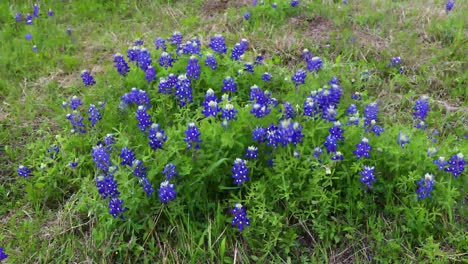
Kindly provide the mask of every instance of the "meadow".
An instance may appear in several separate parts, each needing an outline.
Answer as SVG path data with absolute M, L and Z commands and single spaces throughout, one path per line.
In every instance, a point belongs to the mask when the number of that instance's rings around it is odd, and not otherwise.
M 465 169 L 468 152 L 468 39 L 467 23 L 468 3 L 464 1 L 415 0 L 411 1 L 224 0 L 26 1 L 1 1 L 0 7 L 0 263 L 466 263 L 468 259 L 466 192 L 468 174 Z

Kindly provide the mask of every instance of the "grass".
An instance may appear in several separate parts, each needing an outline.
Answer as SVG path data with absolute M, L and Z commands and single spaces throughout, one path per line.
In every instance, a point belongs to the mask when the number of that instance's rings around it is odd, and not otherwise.
M 125 92 L 132 81 L 121 83 L 113 69 L 112 56 L 118 52 L 123 53 L 136 38 L 142 38 L 151 49 L 154 38 L 168 36 L 175 30 L 181 31 L 187 39 L 198 35 L 206 44 L 212 34 L 223 33 L 230 47 L 241 38 L 248 39 L 254 52 L 272 61 L 265 67 L 279 76 L 275 84 L 299 67 L 301 50 L 307 48 L 325 59 L 326 76 L 308 82 L 315 90 L 333 75 L 339 75 L 346 93 L 360 91 L 382 104 L 383 123 L 399 126 L 412 121 L 402 113 L 410 111 L 413 101 L 424 93 L 433 99 L 434 123 L 442 138 L 452 139 L 467 134 L 468 113 L 467 34 L 466 2 L 458 1 L 453 11 L 446 15 L 443 1 L 351 1 L 347 7 L 336 1 L 302 1 L 305 7 L 292 9 L 282 5 L 275 11 L 268 4 L 256 8 L 233 1 L 213 9 L 212 1 L 122 1 L 99 3 L 89 0 L 60 3 L 51 0 L 41 2 L 42 14 L 32 27 L 14 23 L 14 13 L 33 9 L 30 1 L 2 2 L 0 8 L 0 147 L 0 246 L 7 248 L 10 263 L 54 262 L 119 263 L 255 262 L 292 263 L 331 262 L 335 263 L 358 262 L 466 262 L 466 216 L 465 199 L 466 173 L 460 177 L 462 190 L 447 189 L 447 197 L 458 197 L 439 205 L 451 213 L 431 212 L 404 224 L 394 216 L 410 214 L 408 207 L 377 216 L 370 214 L 365 224 L 357 220 L 359 212 L 351 212 L 345 217 L 338 214 L 319 224 L 323 211 L 341 212 L 343 204 L 328 204 L 328 208 L 310 207 L 310 215 L 303 218 L 290 211 L 288 217 L 272 211 L 256 222 L 257 232 L 265 232 L 262 236 L 242 236 L 230 229 L 227 209 L 222 202 L 209 204 L 204 211 L 192 210 L 199 201 L 184 201 L 169 209 L 161 206 L 160 211 L 139 215 L 140 221 L 129 220 L 123 224 L 109 221 L 105 204 L 95 205 L 94 179 L 81 175 L 88 172 L 83 168 L 71 173 L 50 160 L 43 162 L 54 169 L 41 172 L 41 179 L 33 184 L 16 176 L 15 168 L 25 160 L 38 160 L 52 143 L 68 141 L 61 135 L 65 128 L 61 103 L 74 94 L 81 93 L 85 100 L 104 100 L 115 106 L 116 96 Z M 424 225 L 423 217 L 443 219 L 445 230 L 442 237 L 434 231 L 411 235 L 417 238 L 418 244 L 407 238 L 412 225 Z M 90 69 L 102 89 L 83 89 L 79 75 L 81 69 Z M 266 211 L 262 195 L 253 195 L 243 200 L 250 200 L 253 214 L 260 215 Z M 404 62 L 405 74 L 401 75 L 387 66 L 393 56 L 400 56 Z M 255 194 L 268 193 L 268 187 L 257 182 L 250 187 Z M 120 127 L 107 126 L 106 131 L 125 134 L 124 123 L 133 121 L 123 120 Z M 89 146 L 75 138 L 76 151 L 86 153 Z M 283 88 L 271 86 L 272 92 L 295 98 Z M 291 193 L 286 188 L 278 191 L 278 204 Z M 361 81 L 361 72 L 367 70 L 372 73 L 368 82 Z M 325 205 L 329 199 L 323 193 L 313 197 Z M 47 18 L 44 9 L 51 7 L 55 12 L 55 17 Z M 455 146 L 467 156 L 466 141 Z M 251 21 L 243 21 L 242 16 L 248 10 L 251 14 Z M 176 118 L 191 115 L 188 111 L 172 115 Z M 23 38 L 26 32 L 34 36 L 30 43 Z M 219 172 L 221 164 L 213 164 L 213 172 Z M 30 48 L 36 44 L 40 52 L 34 53 Z M 72 28 L 72 37 L 65 33 L 66 28 Z M 266 227 L 279 227 L 273 234 Z M 163 120 L 167 113 L 156 113 Z M 228 146 L 234 135 L 224 141 Z M 326 184 L 324 178 L 315 184 Z M 186 128 L 178 127 L 179 135 Z M 401 198 L 385 197 L 393 201 Z M 191 174 L 188 169 L 181 174 Z M 196 162 L 186 158 L 187 163 Z

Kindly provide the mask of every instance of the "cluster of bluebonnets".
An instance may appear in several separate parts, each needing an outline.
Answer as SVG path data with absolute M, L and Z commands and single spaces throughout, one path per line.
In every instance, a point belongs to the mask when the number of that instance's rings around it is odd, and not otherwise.
M 249 89 L 249 95 L 245 103 L 251 117 L 261 119 L 269 115 L 276 109 L 281 115 L 278 121 L 267 126 L 258 126 L 251 131 L 252 145 L 245 150 L 245 156 L 233 159 L 231 173 L 234 185 L 242 185 L 249 181 L 251 172 L 250 162 L 259 159 L 259 146 L 263 144 L 273 149 L 300 145 L 304 140 L 303 126 L 300 122 L 322 119 L 331 125 L 325 138 L 321 139 L 321 145 L 314 147 L 312 155 L 320 164 L 327 153 L 335 163 L 345 159 L 344 154 L 339 149 L 345 139 L 343 135 L 345 128 L 351 126 L 361 127 L 365 133 L 381 136 L 385 131 L 379 120 L 379 104 L 375 102 L 366 104 L 361 115 L 355 103 L 351 104 L 346 108 L 344 120 L 338 114 L 338 108 L 344 93 L 338 78 L 334 76 L 325 87 L 310 92 L 303 102 L 302 107 L 293 105 L 288 101 L 281 102 L 275 98 L 271 92 L 253 84 Z M 229 50 L 222 35 L 211 36 L 205 51 L 199 38 L 192 38 L 184 42 L 181 32 L 175 32 L 168 38 L 155 38 L 154 45 L 158 58 L 147 48 L 143 47 L 144 41 L 138 38 L 123 56 L 120 52 L 114 55 L 113 60 L 116 71 L 123 77 L 127 76 L 133 67 L 142 71 L 148 84 L 157 84 L 158 94 L 174 98 L 181 108 L 195 103 L 194 98 L 193 83 L 200 79 L 203 67 L 214 72 L 223 63 L 228 60 L 239 63 L 244 67 L 240 72 L 253 73 L 264 60 L 262 56 L 256 56 L 254 62 L 243 62 L 244 57 L 249 48 L 249 42 L 243 38 Z M 119 184 L 114 176 L 117 170 L 126 170 L 135 176 L 147 196 L 152 196 L 154 192 L 153 184 L 148 178 L 148 169 L 133 150 L 127 147 L 116 150 L 114 145 L 117 140 L 112 134 L 108 134 L 92 148 L 91 155 L 97 171 L 95 182 L 98 194 L 107 202 L 110 215 L 124 219 L 124 214 L 127 210 L 120 196 Z M 164 148 L 168 137 L 161 125 L 152 121 L 151 112 L 151 98 L 145 90 L 132 88 L 120 98 L 119 109 L 134 109 L 134 115 L 139 129 L 147 138 L 149 147 L 154 151 Z M 201 113 L 207 118 L 212 118 L 225 128 L 232 122 L 237 122 L 239 110 L 231 100 L 233 94 L 246 87 L 240 87 L 236 81 L 239 76 L 226 76 L 219 85 L 222 96 L 218 96 L 213 88 L 207 89 L 199 108 Z M 82 99 L 77 96 L 73 96 L 61 105 L 67 111 L 66 118 L 70 122 L 71 134 L 88 134 L 102 119 L 106 104 L 105 102 L 90 103 L 86 110 Z M 324 63 L 321 57 L 314 55 L 306 49 L 301 52 L 305 67 L 297 70 L 290 78 L 296 90 L 305 84 L 308 75 L 320 73 Z M 172 180 L 178 175 L 174 163 L 167 163 L 162 173 L 166 178 L 159 184 L 158 198 L 165 205 L 176 198 L 176 187 Z M 466 162 L 463 153 L 455 153 L 448 158 L 442 157 L 433 158 L 434 168 L 452 174 L 456 179 L 463 173 Z M 426 121 L 430 107 L 428 96 L 416 100 L 413 110 L 414 128 L 423 130 L 427 129 Z M 193 153 L 200 149 L 203 137 L 195 119 L 187 123 L 184 140 L 188 149 Z M 430 198 L 436 183 L 434 174 L 426 173 L 417 183 L 416 195 L 418 199 Z M 240 203 L 236 203 L 230 212 L 233 216 L 232 225 L 243 231 L 250 223 L 246 208 Z M 360 181 L 366 191 L 371 190 L 377 180 L 376 173 L 377 167 L 365 163 L 360 172 Z M 368 137 L 362 137 L 352 152 L 356 160 L 365 160 L 371 158 L 372 144 Z M 172 73 L 158 77 L 157 68 L 169 70 L 183 58 L 188 58 L 184 73 Z M 84 86 L 89 88 L 95 85 L 96 81 L 89 71 L 85 70 L 80 73 Z M 410 137 L 401 131 L 395 141 L 402 149 L 410 143 Z M 25 178 L 29 177 L 33 171 L 25 165 L 20 165 L 17 169 L 18 175 Z M 395 57 L 390 60 L 390 66 L 396 68 L 403 74 L 403 63 L 400 57 Z M 39 13 L 39 7 L 35 4 L 33 14 L 27 14 L 24 20 L 30 26 Z M 265 72 L 260 75 L 263 82 L 272 81 L 272 73 Z M 111 153 L 120 156 L 120 165 L 112 164 Z M 427 156 L 432 157 L 436 155 L 437 149 L 433 147 L 427 150 Z M 350 96 L 356 103 L 362 99 L 360 93 L 355 93 Z M 60 151 L 55 145 L 49 151 L 51 156 Z M 78 166 L 77 160 L 70 160 L 68 165 L 72 168 Z M 447 12 L 453 8 L 454 1 L 449 1 L 446 6 Z M 0 247 L 0 261 L 8 257 Z M 23 17 L 19 12 L 16 16 L 16 21 L 21 22 Z M 291 6 L 297 6 L 300 1 L 290 1 Z M 300 153 L 294 150 L 294 156 L 299 157 Z M 273 167 L 273 159 L 268 159 L 269 164 Z M 244 18 L 249 19 L 251 14 L 245 14 Z M 53 12 L 49 10 L 48 15 L 53 16 Z

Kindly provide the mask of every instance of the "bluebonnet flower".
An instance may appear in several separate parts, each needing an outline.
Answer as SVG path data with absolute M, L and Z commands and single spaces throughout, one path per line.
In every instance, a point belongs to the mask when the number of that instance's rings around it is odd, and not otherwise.
M 358 112 L 357 108 L 355 104 L 350 104 L 350 106 L 348 107 L 346 112 L 348 112 L 345 114 L 350 115 L 354 115 L 358 113 Z
M 69 164 L 68 164 L 70 168 L 74 168 L 78 166 L 78 162 L 69 162 Z
M 342 0 L 342 2 L 345 6 L 346 5 L 348 4 L 347 0 Z
M 224 37 L 223 36 L 218 34 L 218 35 L 213 36 L 210 41 L 209 47 L 216 53 L 224 53 L 224 55 L 227 51 L 227 50 Z
M 147 168 L 144 166 L 142 161 L 137 159 L 135 159 L 132 164 L 133 169 L 133 173 L 136 177 L 141 178 L 147 177 Z
M 3 248 L 1 246 L 0 248 L 0 262 L 9 257 L 8 256 L 6 253 L 5 253 Z
M 245 227 L 246 226 L 250 226 L 250 220 L 247 216 L 247 213 L 245 208 L 239 203 L 237 203 L 234 208 L 230 210 L 230 213 L 233 214 L 234 217 L 231 224 L 239 229 L 239 231 L 243 231 Z
M 23 165 L 19 165 L 19 167 L 17 169 L 18 176 L 20 176 L 26 178 L 28 177 L 31 172 L 31 170 L 27 167 Z
M 148 179 L 147 177 L 141 177 L 143 178 L 139 178 L 139 183 L 143 188 L 148 197 L 152 196 L 154 189 L 151 183 Z
M 148 139 L 149 137 L 149 143 L 150 147 L 154 150 L 159 149 L 163 149 L 163 145 L 166 141 L 167 139 L 167 135 L 165 135 L 165 130 L 161 129 L 159 124 L 152 124 L 150 129 L 149 130 L 149 134 Z
M 239 60 L 244 53 L 245 51 L 241 45 L 240 43 L 236 43 L 232 49 L 231 52 L 231 59 L 234 60 Z
M 134 40 L 134 45 L 137 46 L 141 46 L 145 43 L 144 42 L 142 39 L 138 38 Z
M 48 13 L 49 18 L 50 17 L 54 16 L 54 11 L 53 13 L 52 9 L 49 9 L 47 15 Z
M 250 99 L 253 103 L 252 108 L 250 112 L 252 114 L 256 117 L 258 118 L 262 118 L 267 115 L 271 112 L 271 108 L 269 107 L 273 106 L 273 107 L 277 105 L 277 103 L 276 99 L 272 98 L 271 97 L 271 92 L 267 91 L 263 91 L 256 85 L 255 85 L 250 88 Z
M 332 135 L 328 135 L 326 138 L 325 142 L 323 144 L 326 149 L 328 153 L 335 153 L 337 150 L 337 138 Z
M 283 138 L 278 128 L 278 127 L 273 124 L 270 124 L 266 130 L 265 137 L 265 139 L 267 146 L 271 146 L 276 149 L 281 142 Z
M 72 33 L 72 32 L 71 28 L 67 28 L 66 31 L 66 32 L 70 37 Z
M 32 50 L 33 52 L 37 53 L 38 51 L 38 49 L 36 45 L 33 45 Z
M 320 57 L 313 57 L 307 61 L 307 67 L 308 71 L 312 72 L 313 71 L 318 72 L 321 68 L 323 63 Z
M 235 82 L 233 77 L 227 76 L 229 77 L 224 78 L 223 80 L 223 84 L 222 91 L 225 92 L 236 92 L 237 90 L 237 84 Z
M 189 103 L 193 102 L 192 91 L 190 80 L 184 75 L 180 75 L 176 84 L 175 95 L 177 98 L 179 102 L 180 106 L 184 106 L 188 103 Z
M 211 54 L 208 54 L 206 55 L 205 66 L 209 66 L 212 70 L 215 70 L 216 69 L 218 64 L 215 57 Z
M 306 79 L 307 75 L 306 71 L 302 69 L 300 69 L 292 76 L 291 80 L 295 83 L 296 89 L 300 84 L 304 84 Z
M 271 110 L 267 105 L 263 105 L 258 103 L 254 103 L 250 112 L 251 113 L 256 117 L 258 118 L 262 118 L 269 114 L 271 111 Z
M 22 14 L 18 12 L 15 14 L 15 18 L 16 22 L 21 22 L 22 20 Z
M 254 71 L 253 64 L 249 62 L 246 62 L 244 65 L 244 71 L 251 72 L 249 73 L 254 73 Z
M 448 2 L 447 0 L 446 7 L 446 12 L 448 12 L 452 10 L 454 6 L 455 2 L 454 0 L 449 0 Z
M 418 195 L 418 200 L 428 198 L 432 198 L 431 193 L 435 184 L 434 177 L 435 176 L 428 173 L 426 173 L 423 179 L 422 177 L 417 183 L 418 185 L 418 190 L 417 188 L 416 192 Z
M 38 4 L 34 4 L 33 9 L 33 15 L 34 17 L 38 17 L 39 13 L 39 8 Z
M 241 38 L 240 44 L 239 42 L 242 53 L 246 53 L 244 52 L 248 49 L 249 43 L 247 40 L 248 39 L 243 38 L 242 40 Z
M 298 5 L 299 3 L 299 1 L 297 0 L 292 0 L 290 3 L 291 7 L 294 7 Z
M 307 62 L 312 59 L 313 55 L 311 53 L 308 49 L 304 49 L 302 52 L 302 59 L 306 62 Z
M 335 121 L 336 119 L 337 112 L 335 107 L 334 105 L 330 105 L 324 112 L 322 117 L 326 120 L 331 121 Z
M 430 147 L 429 149 L 428 147 L 427 156 L 430 157 L 436 154 L 437 153 L 437 149 L 434 147 Z
M 338 78 L 335 76 L 333 76 L 329 82 L 328 84 L 333 85 L 333 84 L 336 85 L 340 85 Z
M 146 71 L 149 66 L 151 65 L 152 61 L 149 51 L 145 48 L 141 48 L 136 62 L 139 67 L 144 71 Z
M 426 123 L 423 121 L 418 121 L 414 127 L 420 129 L 425 130 L 427 127 Z M 433 141 L 434 142 L 436 142 L 434 138 Z
M 276 9 L 277 7 L 277 3 L 273 3 L 272 5 L 273 6 L 271 7 Z
M 47 149 L 47 153 L 48 153 L 50 158 L 55 159 L 60 150 L 58 146 L 54 145 L 52 146 L 51 147 Z
M 95 84 L 96 83 L 92 75 L 91 75 L 89 71 L 85 70 L 84 69 L 81 73 L 81 77 L 83 82 L 85 86 L 91 86 Z
M 70 122 L 72 124 L 73 128 L 71 132 L 73 133 L 78 132 L 84 134 L 82 133 L 86 133 L 86 130 L 84 129 L 83 118 L 78 112 L 74 111 L 73 113 L 70 113 L 66 115 L 66 117 Z
M 256 127 L 252 132 L 252 139 L 260 143 L 264 142 L 266 139 L 266 137 L 267 129 L 262 127 Z
M 323 150 L 319 147 L 315 147 L 313 152 L 313 156 L 316 158 L 320 161 L 320 157 L 323 152 Z
M 177 31 L 173 33 L 170 39 L 171 43 L 171 45 L 181 45 L 182 43 L 183 36 L 182 35 L 180 32 Z
M 200 76 L 200 72 L 201 68 L 198 62 L 198 58 L 196 56 L 192 55 L 189 60 L 188 63 L 186 70 L 187 72 L 186 76 L 190 79 L 193 79 L 198 80 Z
M 355 115 L 351 116 L 348 119 L 347 126 L 352 125 L 358 126 L 359 124 L 359 116 Z
M 146 79 L 148 83 L 150 83 L 155 80 L 156 80 L 156 70 L 150 65 L 149 65 L 146 70 L 145 73 L 145 79 Z
M 429 108 L 428 97 L 424 96 L 417 100 L 413 109 L 414 110 L 413 115 L 415 119 L 416 120 L 425 121 Z
M 300 154 L 298 150 L 294 150 L 293 155 L 295 158 L 300 158 Z
M 255 6 L 257 5 L 258 0 L 253 0 L 252 5 Z
M 135 104 L 139 106 L 144 105 L 142 106 L 151 107 L 149 95 L 143 90 L 135 88 L 132 88 L 130 92 L 125 94 L 121 97 L 121 100 L 125 106 L 126 105 Z
M 249 20 L 251 15 L 250 14 L 249 12 L 245 12 L 243 17 L 244 17 L 245 20 Z
M 370 127 L 372 124 L 372 120 L 377 121 L 378 115 L 378 109 L 379 105 L 378 104 L 374 102 L 374 103 L 367 104 L 364 109 L 364 126 L 366 127 Z
M 118 215 L 122 219 L 123 219 L 123 215 L 122 215 L 126 210 L 127 209 L 122 207 L 123 201 L 117 198 L 111 198 L 109 201 L 108 208 L 109 206 L 109 212 L 115 219 Z
M 256 56 L 255 60 L 254 64 L 255 62 L 255 65 L 260 65 L 262 64 L 264 59 L 262 55 L 257 55 L 259 56 Z
M 69 104 L 71 109 L 74 110 L 76 110 L 80 105 L 81 107 L 82 103 L 81 99 L 76 96 L 72 96 L 71 101 L 70 99 L 70 104 Z
M 394 67 L 398 67 L 402 62 L 400 57 L 398 56 L 394 57 L 391 60 L 391 65 Z
M 360 181 L 368 187 L 366 188 L 372 188 L 371 183 L 376 181 L 376 179 L 374 175 L 374 171 L 375 167 L 372 167 L 364 166 L 364 170 L 361 172 L 360 173 L 361 176 Z
M 241 184 L 246 181 L 249 180 L 248 174 L 250 171 L 250 169 L 246 166 L 247 162 L 246 160 L 243 160 L 239 158 L 237 158 L 234 162 L 234 164 L 231 171 L 232 171 L 232 178 L 234 179 L 234 183 L 237 184 Z
M 191 122 L 190 122 L 186 131 L 185 132 L 186 136 L 184 140 L 187 144 L 187 149 L 191 149 L 194 144 L 195 144 L 195 149 L 199 149 L 200 147 L 199 143 L 201 142 L 200 135 L 201 137 L 201 134 L 198 129 L 195 123 Z
M 434 164 L 438 165 L 439 170 L 444 170 L 444 169 L 448 163 L 445 158 L 446 157 L 439 157 L 438 159 L 433 161 Z
M 357 92 L 353 93 L 351 97 L 353 100 L 357 100 L 358 101 L 362 99 L 362 97 L 361 93 Z
M 317 102 L 311 97 L 307 97 L 303 107 L 304 107 L 304 115 L 312 117 L 319 113 L 319 106 Z
M 172 93 L 172 89 L 175 88 L 178 81 L 178 76 L 171 73 L 171 74 L 168 75 L 167 79 L 165 78 L 160 78 L 160 83 L 158 86 L 159 90 L 158 91 L 159 93 L 170 94 Z
M 337 151 L 331 158 L 331 160 L 344 160 L 344 158 L 343 154 L 339 151 Z
M 456 179 L 464 170 L 464 166 L 466 163 L 465 159 L 464 161 L 464 156 L 462 153 L 458 153 L 458 154 L 451 156 L 450 160 L 447 162 L 448 166 L 444 169 L 446 172 L 450 172 Z
M 245 156 L 246 158 L 253 159 L 258 159 L 258 148 L 254 146 L 249 146 L 247 149 Z
M 409 136 L 400 132 L 399 131 L 397 142 L 403 149 L 405 145 L 405 144 L 409 143 Z
M 170 163 L 168 164 L 166 164 L 164 169 L 162 173 L 165 175 L 166 175 L 166 181 L 169 180 L 175 176 L 177 176 L 178 175 L 176 171 L 176 166 L 174 164 Z
M 134 152 L 130 149 L 127 147 L 123 147 L 121 151 L 120 157 L 122 160 L 120 164 L 123 165 L 132 166 L 135 159 L 136 158 Z
M 362 138 L 361 142 L 356 145 L 356 150 L 352 152 L 357 156 L 358 160 L 359 159 L 363 157 L 369 158 L 370 156 L 369 150 L 370 151 L 372 150 L 372 146 L 370 146 L 369 141 L 366 137 Z
M 377 125 L 376 124 L 375 120 L 372 120 L 371 123 L 371 127 L 370 131 L 377 135 L 378 136 L 380 136 L 381 133 L 385 131 L 384 130 L 381 126 Z M 366 131 L 367 133 L 367 130 Z
M 95 126 L 98 121 L 102 119 L 102 115 L 101 115 L 99 110 L 94 104 L 90 104 L 90 106 L 87 112 L 89 113 L 89 115 L 88 119 L 91 123 L 92 126 Z
M 146 131 L 146 129 L 150 127 L 153 123 L 151 120 L 151 117 L 147 112 L 146 106 L 140 105 L 137 110 L 136 113 L 136 118 L 138 121 L 138 126 L 142 132 Z
M 125 76 L 127 75 L 130 70 L 128 65 L 126 61 L 125 60 L 123 55 L 119 53 L 118 53 L 114 55 L 114 60 L 113 60 L 115 64 L 114 65 L 120 75 Z
M 161 67 L 163 67 L 167 69 L 168 67 L 172 67 L 173 65 L 174 60 L 169 53 L 165 52 L 163 52 L 160 57 L 159 59 L 159 63 Z
M 271 78 L 272 78 L 270 73 L 266 72 L 264 73 L 263 73 L 262 77 L 261 77 L 263 81 L 264 81 L 266 82 L 271 80 Z
M 102 199 L 107 199 L 105 198 L 110 197 L 112 198 L 117 197 L 120 193 L 118 190 L 118 184 L 115 180 L 112 174 L 109 173 L 106 177 L 106 175 L 101 175 L 97 177 L 96 178 L 96 188 L 98 188 L 98 191 L 101 196 Z
M 165 40 L 159 37 L 157 38 L 156 38 L 154 42 L 156 50 L 162 49 L 160 50 L 166 51 L 166 44 Z
M 203 114 L 207 117 L 211 116 L 216 117 L 218 112 L 221 110 L 218 105 L 217 101 L 215 100 L 210 100 L 209 102 L 205 101 L 204 103 L 204 107 L 202 111 Z
M 333 125 L 329 130 L 330 135 L 334 136 L 337 140 L 344 140 L 343 133 L 343 129 L 341 129 L 341 122 L 339 121 L 335 121 Z
M 140 51 L 141 50 L 140 47 L 136 46 L 133 46 L 127 50 L 127 56 L 130 62 L 131 61 L 137 61 L 139 57 Z
M 196 38 L 194 38 L 191 40 L 186 42 L 184 46 L 183 47 L 183 53 L 186 54 L 196 54 L 201 55 L 200 51 L 201 45 L 200 41 Z
M 29 41 L 32 39 L 32 35 L 29 33 L 28 32 L 25 36 L 25 39 Z
M 298 122 L 291 122 L 290 119 L 286 119 L 288 120 L 283 120 L 280 122 L 279 129 L 279 134 L 280 132 L 282 146 L 284 147 L 288 144 L 291 143 L 296 146 L 297 144 L 302 142 L 302 139 L 304 136 L 302 132 L 302 126 L 300 126 Z
M 297 112 L 294 108 L 289 102 L 285 102 L 284 104 L 283 102 L 283 114 L 282 118 L 284 119 L 288 119 L 293 118 L 296 116 Z
M 113 135 L 113 134 L 110 133 L 108 134 L 104 137 L 104 144 L 109 147 L 115 143 L 115 139 Z M 110 149 L 111 151 L 111 148 Z
M 93 146 L 92 152 L 93 160 L 97 168 L 105 172 L 108 172 L 111 165 L 110 154 L 108 150 L 102 145 L 98 145 L 94 147 Z
M 26 24 L 28 25 L 32 25 L 33 23 L 33 17 L 32 15 L 28 13 L 26 16 Z
M 176 191 L 174 190 L 174 186 L 175 185 L 171 184 L 166 180 L 160 184 L 159 193 L 159 198 L 162 203 L 167 203 L 170 201 L 174 200 L 176 197 Z

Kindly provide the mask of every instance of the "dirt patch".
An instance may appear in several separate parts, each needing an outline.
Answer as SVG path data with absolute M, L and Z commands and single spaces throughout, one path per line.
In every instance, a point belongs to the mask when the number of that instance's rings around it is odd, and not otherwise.
M 335 28 L 332 21 L 328 19 L 321 16 L 317 16 L 312 18 L 300 17 L 293 17 L 289 19 L 289 24 L 296 28 L 298 27 L 303 28 L 303 35 L 308 38 L 312 39 L 314 42 L 318 42 L 322 43 L 325 42 L 329 42 L 330 34 Z
M 203 15 L 208 17 L 213 16 L 213 14 L 221 13 L 225 11 L 227 8 L 232 7 L 236 8 L 247 5 L 251 5 L 252 4 L 252 0 L 208 0 L 204 2 L 205 3 L 201 6 L 201 10 Z
M 388 41 L 384 38 L 371 33 L 367 30 L 355 25 L 354 27 L 353 25 L 353 30 L 355 38 L 355 41 L 359 43 L 364 46 L 367 46 L 379 53 L 383 51 L 388 48 Z

